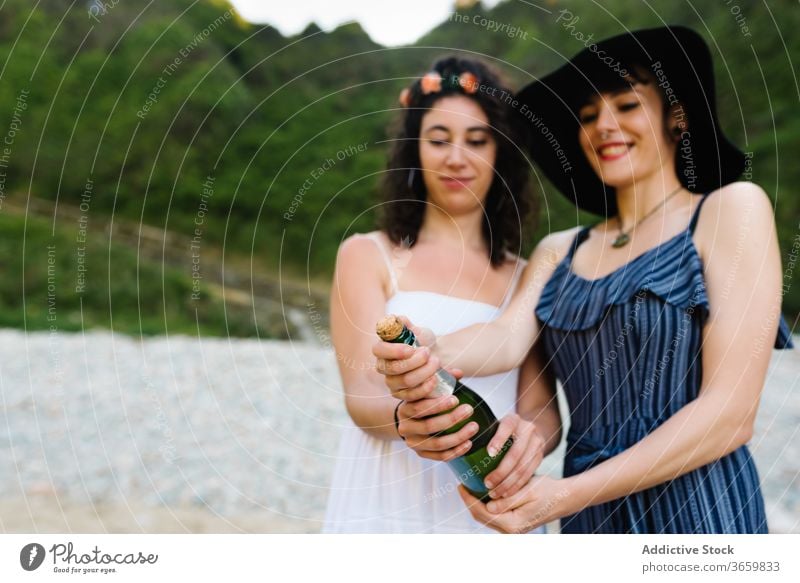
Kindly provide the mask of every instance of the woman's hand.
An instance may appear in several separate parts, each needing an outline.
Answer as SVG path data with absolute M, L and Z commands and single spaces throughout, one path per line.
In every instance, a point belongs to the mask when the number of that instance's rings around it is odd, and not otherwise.
M 409 320 L 403 316 L 397 316 L 405 325 L 414 332 L 418 342 L 424 346 L 417 348 L 403 344 L 378 341 L 373 345 L 372 352 L 376 359 L 376 371 L 385 376 L 385 382 L 394 397 L 403 401 L 411 402 L 428 397 L 435 387 L 437 382 L 434 375 L 441 366 L 438 358 L 431 355 L 431 348 L 435 343 L 436 337 L 430 330 L 413 326 Z M 461 371 L 450 371 L 459 376 Z
M 398 432 L 409 447 L 415 450 L 418 455 L 424 458 L 440 461 L 447 461 L 463 455 L 473 446 L 469 439 L 476 434 L 479 428 L 476 422 L 468 423 L 454 434 L 436 437 L 431 434 L 450 428 L 458 422 L 468 418 L 473 412 L 472 407 L 466 404 L 453 408 L 459 403 L 454 396 L 420 399 L 413 402 L 403 402 L 398 409 Z
M 522 418 L 516 414 L 509 414 L 501 420 L 497 431 L 488 446 L 489 455 L 494 455 L 501 450 L 507 439 L 513 435 L 514 439 L 513 445 L 509 448 L 499 466 L 485 478 L 484 483 L 490 490 L 490 496 L 495 499 L 513 496 L 527 484 L 540 464 L 544 456 L 545 441 L 541 436 L 533 422 Z
M 484 504 L 469 494 L 463 486 L 459 486 L 458 491 L 473 517 L 478 521 L 502 533 L 524 533 L 576 511 L 568 507 L 570 493 L 565 480 L 555 480 L 546 476 L 534 476 L 527 485 L 514 496 L 497 500 Z

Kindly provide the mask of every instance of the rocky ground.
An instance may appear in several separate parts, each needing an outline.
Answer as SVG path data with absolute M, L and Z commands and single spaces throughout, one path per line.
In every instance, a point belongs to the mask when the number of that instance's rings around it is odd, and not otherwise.
M 1 330 L 0 339 L 0 493 L 0 532 L 318 532 L 323 517 L 340 427 L 346 417 L 335 362 L 331 351 L 310 342 L 280 342 L 179 337 L 139 339 L 103 332 L 69 335 Z M 800 351 L 774 352 L 752 448 L 762 479 L 772 531 L 800 533 Z M 557 475 L 559 450 L 545 463 L 545 470 Z

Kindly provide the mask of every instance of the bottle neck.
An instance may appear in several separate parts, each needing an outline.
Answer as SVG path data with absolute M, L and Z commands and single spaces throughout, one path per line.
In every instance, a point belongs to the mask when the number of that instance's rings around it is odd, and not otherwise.
M 394 339 L 389 342 L 396 343 L 401 343 L 413 346 L 417 345 L 416 340 L 415 334 L 409 329 L 404 325 L 402 330 L 400 334 Z
M 434 375 L 437 379 L 437 386 L 430 396 L 435 397 L 449 395 L 453 394 L 456 384 L 456 379 L 448 372 L 441 367 Z M 388 342 L 397 343 L 403 343 L 410 346 L 419 347 L 414 333 L 404 325 L 400 334 Z

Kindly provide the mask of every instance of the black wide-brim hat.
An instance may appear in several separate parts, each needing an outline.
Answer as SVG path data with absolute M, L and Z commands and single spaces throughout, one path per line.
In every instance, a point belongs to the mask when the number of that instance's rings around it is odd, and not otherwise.
M 590 45 L 557 70 L 522 89 L 517 96 L 519 111 L 529 131 L 531 156 L 547 177 L 564 195 L 581 209 L 600 215 L 613 216 L 617 213 L 614 189 L 602 183 L 586 159 L 578 140 L 579 128 L 578 109 L 587 102 L 587 96 L 599 94 L 611 75 L 625 76 L 626 66 L 638 65 L 652 73 L 669 104 L 677 103 L 685 114 L 686 131 L 679 140 L 676 150 L 676 170 L 681 183 L 689 190 L 702 193 L 711 191 L 736 180 L 744 170 L 745 156 L 723 133 L 718 122 L 712 57 L 707 45 L 701 36 L 689 28 L 678 26 L 666 26 L 626 33 Z

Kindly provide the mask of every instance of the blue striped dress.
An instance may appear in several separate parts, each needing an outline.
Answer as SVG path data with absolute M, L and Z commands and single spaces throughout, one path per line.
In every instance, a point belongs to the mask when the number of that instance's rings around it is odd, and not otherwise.
M 590 226 L 581 230 L 544 289 L 535 313 L 542 326 L 542 339 L 549 361 L 566 392 L 571 422 L 564 465 L 564 477 L 574 475 L 630 448 L 698 395 L 702 377 L 701 342 L 709 307 L 701 260 L 691 238 L 704 197 L 698 206 L 687 229 L 606 276 L 590 281 L 572 272 L 571 265 L 576 248 L 589 236 Z M 561 520 L 563 533 L 762 533 L 768 530 L 757 470 L 746 445 L 726 456 L 670 481 L 623 498 L 592 506 Z M 782 317 L 774 347 L 792 348 L 791 333 Z

